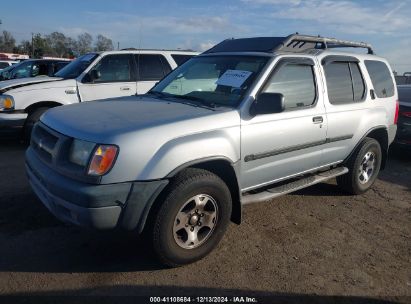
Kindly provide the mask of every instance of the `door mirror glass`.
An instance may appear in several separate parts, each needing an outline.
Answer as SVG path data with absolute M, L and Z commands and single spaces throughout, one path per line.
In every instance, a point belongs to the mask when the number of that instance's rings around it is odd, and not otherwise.
M 101 74 L 100 71 L 96 70 L 91 70 L 89 74 L 90 80 L 92 82 L 94 82 L 100 79 L 101 78 Z
M 250 110 L 251 114 L 254 115 L 270 114 L 283 112 L 285 108 L 284 96 L 280 93 L 261 93 L 254 102 Z

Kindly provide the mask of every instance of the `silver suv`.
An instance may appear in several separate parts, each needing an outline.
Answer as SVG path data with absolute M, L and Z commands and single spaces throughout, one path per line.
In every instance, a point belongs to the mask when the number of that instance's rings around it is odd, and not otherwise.
M 226 40 L 197 57 L 191 59 L 164 78 L 148 94 L 55 108 L 44 114 L 33 130 L 31 144 L 26 154 L 26 166 L 30 184 L 40 199 L 55 216 L 66 222 L 103 229 L 119 227 L 147 234 L 159 259 L 167 265 L 176 266 L 193 262 L 207 255 L 221 239 L 230 220 L 240 224 L 242 207 L 246 204 L 265 201 L 337 176 L 338 186 L 351 194 L 360 194 L 368 190 L 385 164 L 389 146 L 395 137 L 398 106 L 394 77 L 386 60 L 375 55 L 370 45 L 327 38 L 298 35 L 285 37 L 236 39 Z M 333 47 L 360 47 L 368 49 L 368 55 L 335 51 Z

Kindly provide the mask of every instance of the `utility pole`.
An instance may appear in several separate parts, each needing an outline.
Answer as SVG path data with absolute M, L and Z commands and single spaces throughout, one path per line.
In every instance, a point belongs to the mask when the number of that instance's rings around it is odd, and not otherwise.
M 31 55 L 32 59 L 34 56 L 34 34 L 32 31 L 31 35 L 32 35 L 31 41 L 32 49 L 32 53 L 31 51 L 32 55 L 31 53 L 32 57 Z
M 117 44 L 117 50 L 119 50 L 119 41 Z M 0 22 L 0 24 L 1 24 L 1 23 Z

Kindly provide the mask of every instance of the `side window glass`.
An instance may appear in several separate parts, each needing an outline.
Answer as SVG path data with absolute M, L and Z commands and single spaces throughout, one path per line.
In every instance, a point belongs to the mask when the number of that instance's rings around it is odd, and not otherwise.
M 312 105 L 315 101 L 316 97 L 316 87 L 313 68 L 311 65 L 289 63 L 291 64 L 286 64 L 280 67 L 271 78 L 264 90 L 264 92 L 275 93 L 280 93 L 284 95 L 285 109 L 289 109 L 303 107 Z
M 169 73 L 170 73 L 172 69 L 167 60 L 164 56 L 161 55 L 160 57 L 162 62 L 163 68 L 163 75 L 164 73 L 163 77 Z
M 48 64 L 45 62 L 36 62 L 38 63 L 34 63 L 32 68 L 31 75 L 32 77 L 43 76 L 47 76 L 48 74 Z
M 372 60 L 365 60 L 365 64 L 369 74 L 376 94 L 378 98 L 382 98 L 391 97 L 394 95 L 394 84 L 389 70 L 387 66 L 384 62 Z
M 164 77 L 165 73 L 164 74 L 163 63 L 161 59 L 161 55 L 149 54 L 141 54 L 140 53 L 138 62 L 139 72 L 139 80 L 144 81 L 154 81 L 159 80 Z
M 97 83 L 104 82 L 125 82 L 132 81 L 131 64 L 131 56 L 127 54 L 121 54 L 117 55 L 108 55 L 102 58 L 96 65 L 92 70 L 96 70 L 95 74 L 99 76 L 99 77 L 93 81 Z
M 19 78 L 30 77 L 31 74 L 32 62 L 28 62 L 26 63 L 21 65 L 14 69 L 11 75 L 11 78 Z
M 358 64 L 350 61 L 350 65 L 352 78 L 354 93 L 353 97 L 356 102 L 360 101 L 363 99 L 365 92 L 365 86 L 363 78 L 359 68 Z
M 345 62 L 333 62 L 324 66 L 324 69 L 327 83 L 328 97 L 331 104 L 342 104 L 349 103 L 353 102 L 353 91 L 350 71 L 349 67 L 349 63 Z

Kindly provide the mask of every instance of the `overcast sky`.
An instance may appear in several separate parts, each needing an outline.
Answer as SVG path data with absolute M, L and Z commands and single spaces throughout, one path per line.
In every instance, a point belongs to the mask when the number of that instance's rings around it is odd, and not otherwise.
M 2 23 L 0 29 L 12 32 L 17 41 L 31 38 L 31 32 L 46 34 L 57 30 L 74 37 L 84 32 L 88 32 L 93 35 L 100 33 L 111 38 L 116 46 L 120 42 L 120 48 L 131 47 L 154 48 L 189 48 L 201 51 L 224 39 L 234 37 L 271 36 L 283 36 L 296 32 L 369 42 L 374 45 L 377 54 L 387 57 L 394 69 L 400 72 L 411 71 L 411 0 L 345 0 L 341 1 L 321 0 L 236 0 L 221 1 L 169 0 L 136 1 L 128 0 L 102 1 L 94 0 L 46 1 L 19 0 L 17 5 L 15 1 L 2 1 L 0 16 Z

